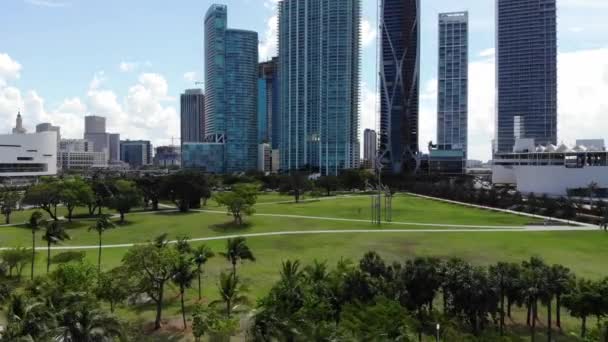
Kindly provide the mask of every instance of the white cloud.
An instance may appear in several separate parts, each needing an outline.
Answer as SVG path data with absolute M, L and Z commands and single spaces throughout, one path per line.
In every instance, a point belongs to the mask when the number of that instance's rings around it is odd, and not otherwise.
M 261 61 L 265 61 L 270 59 L 277 54 L 277 44 L 278 16 L 275 14 L 268 18 L 266 25 L 266 30 L 263 39 L 260 40 L 259 47 L 259 57 Z
M 99 71 L 95 73 L 94 76 L 89 85 L 89 89 L 97 89 L 106 81 L 105 72 L 103 71 Z
M 183 78 L 188 82 L 193 83 L 198 80 L 198 76 L 197 72 L 193 71 L 189 71 L 189 72 L 184 73 Z
M 479 53 L 479 57 L 494 57 L 495 55 L 495 48 L 489 48 L 484 50 L 483 50 Z
M 361 40 L 363 47 L 367 47 L 374 44 L 375 43 L 377 35 L 377 30 L 374 24 L 373 24 L 366 18 L 362 20 L 361 33 Z
M 139 68 L 139 63 L 137 62 L 128 62 L 124 61 L 119 64 L 119 68 L 121 72 L 130 72 L 134 71 Z
M 7 81 L 17 79 L 20 77 L 20 73 L 22 66 L 16 61 L 12 59 L 9 55 L 4 53 L 0 53 L 0 84 L 6 84 Z

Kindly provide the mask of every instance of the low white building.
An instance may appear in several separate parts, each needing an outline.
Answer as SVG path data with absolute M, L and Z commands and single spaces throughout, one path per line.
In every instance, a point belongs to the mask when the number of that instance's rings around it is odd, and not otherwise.
M 60 143 L 60 150 L 58 154 L 60 164 L 62 169 L 67 171 L 72 170 L 82 171 L 92 169 L 108 167 L 108 157 L 106 152 L 94 152 L 94 148 L 93 143 L 85 139 L 62 139 Z
M 608 189 L 608 155 L 603 140 L 579 140 L 575 146 L 559 145 L 535 146 L 533 139 L 518 139 L 512 153 L 495 153 L 492 169 L 492 180 L 495 185 L 501 185 L 516 186 L 518 191 L 525 193 L 546 194 L 550 196 L 566 196 L 568 191 L 587 188 L 591 183 L 596 183 L 599 189 Z
M 57 174 L 57 132 L 42 132 L 29 134 L 25 133 L 0 135 L 0 177 L 26 177 L 51 176 Z

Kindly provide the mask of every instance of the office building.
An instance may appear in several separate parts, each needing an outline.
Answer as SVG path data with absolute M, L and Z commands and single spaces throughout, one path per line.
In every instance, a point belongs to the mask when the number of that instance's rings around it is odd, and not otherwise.
M 194 169 L 213 174 L 221 174 L 225 172 L 225 163 L 224 159 L 225 153 L 225 144 L 222 142 L 207 142 L 203 143 L 184 143 L 182 146 L 182 168 L 187 169 Z
M 93 152 L 101 152 L 105 153 L 108 162 L 117 162 L 120 157 L 120 138 L 119 134 L 114 134 L 106 132 L 106 118 L 104 117 L 91 115 L 89 116 L 85 116 L 85 126 L 84 139 L 92 143 L 93 147 Z
M 537 145 L 534 139 L 526 138 L 517 140 L 511 152 L 495 152 L 492 168 L 492 182 L 497 186 L 503 185 L 516 187 L 521 193 L 541 195 L 545 194 L 556 197 L 569 195 L 587 197 L 589 184 L 596 183 L 599 193 L 603 193 L 608 196 L 608 153 L 603 140 L 578 140 L 574 146 L 563 144 L 557 146 L 553 144 L 545 145 Z
M 466 161 L 468 142 L 468 12 L 439 13 L 438 86 L 438 101 L 437 142 L 441 150 L 459 150 L 463 152 L 463 157 Z
M 533 139 L 540 145 L 557 144 L 557 43 L 556 0 L 497 0 L 496 69 L 497 102 L 496 125 L 496 152 L 511 152 L 516 139 Z
M 16 124 L 12 131 L 13 134 L 23 134 L 27 133 L 27 131 L 23 126 L 22 117 L 20 112 L 18 112 L 16 119 Z
M 111 162 L 115 162 L 120 161 L 120 134 L 111 133 L 110 135 L 109 133 L 109 161 Z
M 264 62 L 259 64 L 258 93 L 258 142 L 263 143 L 269 143 L 274 150 L 279 148 L 280 121 L 279 108 L 279 100 L 278 58 L 274 57 L 271 61 Z
M 205 134 L 205 98 L 202 89 L 188 89 L 180 96 L 181 140 L 183 142 L 203 142 Z
M 59 146 L 60 146 L 58 156 L 59 164 L 62 170 L 67 171 L 87 171 L 93 169 L 102 169 L 108 167 L 108 155 L 104 152 L 95 152 L 93 143 L 85 139 L 61 139 Z
M 211 5 L 205 17 L 205 110 L 206 120 L 205 124 L 206 142 L 215 143 L 221 142 L 225 144 L 224 153 L 224 173 L 244 172 L 257 169 L 257 144 L 258 52 L 258 37 L 257 32 L 234 29 L 229 29 L 227 23 L 227 5 Z
M 410 172 L 416 171 L 419 165 L 419 144 L 418 140 L 419 132 L 419 95 L 420 73 L 420 0 L 381 0 L 380 31 L 381 42 L 380 55 L 380 117 L 379 148 L 384 171 L 393 173 Z
M 54 126 L 50 123 L 41 123 L 37 125 L 36 126 L 36 133 L 47 132 L 56 132 L 57 134 L 59 141 L 61 136 L 60 131 L 60 127 L 58 126 Z
M 363 152 L 364 166 L 369 169 L 375 169 L 377 156 L 377 135 L 375 131 L 370 129 L 365 129 L 364 134 L 364 150 Z
M 142 140 L 136 140 L 134 141 L 128 140 L 120 142 L 120 160 L 130 165 L 130 167 L 135 169 L 152 164 L 152 146 L 150 141 Z
M 57 174 L 57 136 L 55 132 L 27 133 L 20 127 L 19 122 L 16 127 L 15 134 L 8 134 L 0 135 L 0 178 L 8 177 L 12 178 L 17 177 L 26 177 L 51 176 Z
M 272 149 L 270 143 L 263 143 L 258 146 L 258 161 L 257 170 L 264 173 L 272 171 Z
M 281 167 L 283 171 L 306 169 L 324 174 L 336 175 L 342 170 L 360 167 L 359 122 L 360 36 L 361 13 L 360 0 L 331 1 L 327 0 L 284 0 L 279 3 L 279 53 L 280 133 L 280 143 Z
M 155 148 L 155 154 L 153 159 L 154 165 L 164 167 L 179 167 L 181 164 L 181 148 L 178 146 L 159 146 Z

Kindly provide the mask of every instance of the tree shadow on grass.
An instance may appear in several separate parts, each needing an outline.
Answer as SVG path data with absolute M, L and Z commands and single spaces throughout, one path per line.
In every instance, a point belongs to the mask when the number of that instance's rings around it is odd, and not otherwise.
M 250 222 L 245 222 L 241 225 L 235 224 L 233 221 L 219 224 L 210 225 L 209 228 L 213 231 L 219 233 L 240 233 L 245 232 L 251 230 L 253 224 Z
M 173 216 L 171 217 L 178 216 L 184 216 L 195 215 L 200 214 L 200 212 L 191 210 L 191 211 L 186 212 L 174 211 L 158 211 L 157 210 L 156 215 L 163 216 Z

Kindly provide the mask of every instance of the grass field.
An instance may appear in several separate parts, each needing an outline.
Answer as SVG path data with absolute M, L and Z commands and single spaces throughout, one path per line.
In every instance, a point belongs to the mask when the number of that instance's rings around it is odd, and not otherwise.
M 399 233 L 367 234 L 363 233 L 258 237 L 247 239 L 257 259 L 256 263 L 239 264 L 238 272 L 250 282 L 252 301 L 265 294 L 279 277 L 279 271 L 282 261 L 298 259 L 305 265 L 315 260 L 327 261 L 332 267 L 342 258 L 358 261 L 367 251 L 374 250 L 381 254 L 388 262 L 401 261 L 417 256 L 460 257 L 479 265 L 487 265 L 499 261 L 521 261 L 534 255 L 541 256 L 549 264 L 560 263 L 574 270 L 578 276 L 593 278 L 608 276 L 605 266 L 608 255 L 608 234 L 597 232 L 452 232 L 431 233 L 415 232 L 416 225 L 396 225 L 377 227 L 365 222 L 345 222 L 314 219 L 255 216 L 247 219 L 247 228 L 221 227 L 232 217 L 216 213 L 181 213 L 163 212 L 154 214 L 132 214 L 127 216 L 128 223 L 104 234 L 104 244 L 144 242 L 166 231 L 173 238 L 186 235 L 193 238 L 233 234 L 296 230 L 413 228 L 413 232 Z M 397 196 L 393 204 L 393 219 L 401 222 L 521 226 L 538 221 L 533 219 L 469 208 L 406 196 Z M 256 211 L 261 214 L 282 214 L 367 220 L 369 216 L 369 197 L 342 198 L 333 200 L 314 201 L 298 204 L 274 204 L 274 202 L 289 201 L 289 197 L 273 194 L 261 196 Z M 229 269 L 229 263 L 217 256 L 207 266 L 204 283 L 204 295 L 209 300 L 216 298 L 216 284 L 220 271 Z M 0 227 L 0 246 L 31 246 L 31 234 L 25 227 Z M 68 227 L 73 239 L 64 245 L 96 245 L 98 235 L 87 231 L 90 221 L 78 221 Z M 120 308 L 121 316 L 131 319 L 151 320 L 154 311 L 150 307 Z M 103 269 L 109 269 L 118 265 L 127 248 L 103 250 Z M 178 316 L 178 301 L 176 288 L 170 287 L 165 317 Z M 216 252 L 223 251 L 225 241 L 219 240 L 206 243 Z M 45 253 L 40 252 L 36 272 L 43 273 L 45 269 Z M 578 329 L 578 321 L 566 317 L 565 326 L 571 330 Z M 97 250 L 87 250 L 87 259 L 95 264 Z M 190 290 L 188 304 L 194 305 L 196 290 Z M 210 203 L 209 209 L 216 211 L 223 210 Z M 39 239 L 37 243 L 41 247 L 44 243 Z

